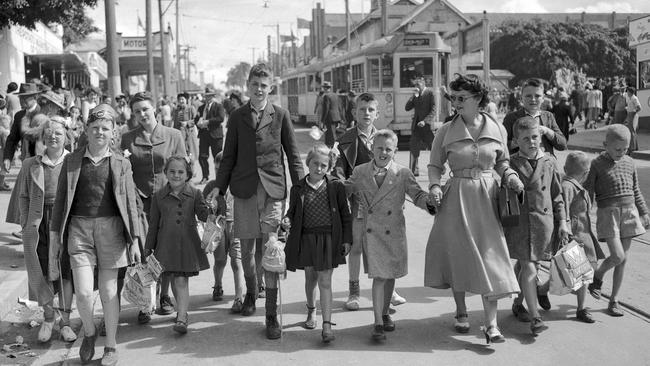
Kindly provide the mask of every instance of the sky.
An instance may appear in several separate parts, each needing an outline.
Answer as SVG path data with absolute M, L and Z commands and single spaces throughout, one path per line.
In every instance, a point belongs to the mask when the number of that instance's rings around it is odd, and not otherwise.
M 309 31 L 296 29 L 296 17 L 311 20 L 311 11 L 319 1 L 327 13 L 345 13 L 345 0 L 178 0 L 180 7 L 180 44 L 191 46 L 190 60 L 197 65 L 197 70 L 204 71 L 206 83 L 214 82 L 217 88 L 225 81 L 228 70 L 235 65 L 242 61 L 250 63 L 266 50 L 267 34 L 275 37 L 277 24 L 280 28 L 280 34 L 289 35 L 291 31 L 301 39 Z M 609 1 L 589 0 L 448 0 L 462 12 L 515 12 L 530 13 L 553 12 L 587 12 L 650 13 L 650 0 Z M 116 13 L 117 31 L 126 36 L 144 36 L 144 31 L 138 27 L 138 18 L 145 24 L 145 0 L 117 0 Z M 95 25 L 103 31 L 90 37 L 94 38 L 104 37 L 105 22 L 104 1 L 100 0 L 96 8 L 88 10 L 88 15 L 95 20 Z M 166 10 L 164 22 L 169 23 L 175 36 L 176 3 L 171 0 L 162 0 L 162 8 Z M 349 0 L 351 13 L 367 13 L 370 8 L 370 0 Z M 152 29 L 156 32 L 159 28 L 158 13 L 158 1 L 152 0 Z M 198 77 L 193 76 L 193 81 L 198 82 Z M 424 0 L 413 0 L 420 3 Z

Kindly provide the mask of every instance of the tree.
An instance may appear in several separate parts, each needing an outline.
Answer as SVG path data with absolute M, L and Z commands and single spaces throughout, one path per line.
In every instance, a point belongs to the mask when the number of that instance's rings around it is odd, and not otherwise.
M 251 69 L 251 65 L 245 62 L 241 62 L 233 67 L 227 72 L 226 86 L 234 88 L 237 87 L 244 89 L 246 85 L 246 83 L 250 69 Z
M 574 70 L 581 70 L 591 77 L 607 77 L 615 75 L 632 75 L 635 68 L 632 53 L 627 45 L 627 28 L 623 27 L 612 30 L 594 24 L 547 22 L 538 20 L 527 22 L 512 20 L 504 23 L 497 34 L 491 38 L 491 68 L 506 69 L 516 75 L 512 82 L 516 82 L 531 77 L 551 78 L 552 72 L 562 67 Z
M 93 19 L 85 15 L 85 12 L 83 8 L 79 8 L 70 16 L 62 22 L 64 32 L 62 41 L 64 47 L 81 41 L 87 37 L 88 35 L 99 31 L 99 28 L 95 27 Z
M 46 24 L 56 23 L 65 24 L 79 14 L 84 15 L 83 10 L 87 7 L 95 7 L 98 0 L 0 0 L 0 29 L 12 25 L 21 25 L 33 29 L 35 23 L 39 21 Z

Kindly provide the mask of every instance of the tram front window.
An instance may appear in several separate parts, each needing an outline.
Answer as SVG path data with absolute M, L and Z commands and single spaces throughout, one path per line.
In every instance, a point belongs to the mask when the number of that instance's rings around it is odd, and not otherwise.
M 426 86 L 431 87 L 433 78 L 433 58 L 400 58 L 400 88 L 412 88 L 411 79 L 412 75 L 423 75 L 425 80 Z

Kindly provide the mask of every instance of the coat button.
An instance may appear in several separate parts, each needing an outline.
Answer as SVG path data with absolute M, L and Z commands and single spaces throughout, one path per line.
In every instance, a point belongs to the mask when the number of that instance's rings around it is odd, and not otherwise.
M 182 204 L 178 204 L 178 208 L 182 208 Z
M 387 214 L 387 215 L 391 215 L 392 211 L 388 211 Z
M 542 190 L 543 192 L 546 188 L 544 185 L 542 188 Z
M 372 214 L 373 212 L 370 208 L 368 211 L 369 214 Z
M 176 223 L 179 224 L 182 222 L 180 220 L 176 220 Z
M 390 235 L 390 230 L 386 230 L 386 234 L 389 235 Z
M 543 211 L 546 212 L 548 211 L 548 208 L 544 208 Z
M 182 215 L 182 212 L 180 211 L 176 213 L 180 216 Z
M 367 233 L 371 233 L 372 230 L 369 228 L 367 229 Z

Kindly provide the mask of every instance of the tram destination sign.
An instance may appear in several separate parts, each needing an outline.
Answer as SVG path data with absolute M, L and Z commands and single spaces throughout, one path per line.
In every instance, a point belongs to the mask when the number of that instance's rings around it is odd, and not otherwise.
M 430 44 L 430 39 L 428 38 L 407 38 L 402 42 L 404 42 L 404 46 L 429 46 Z

